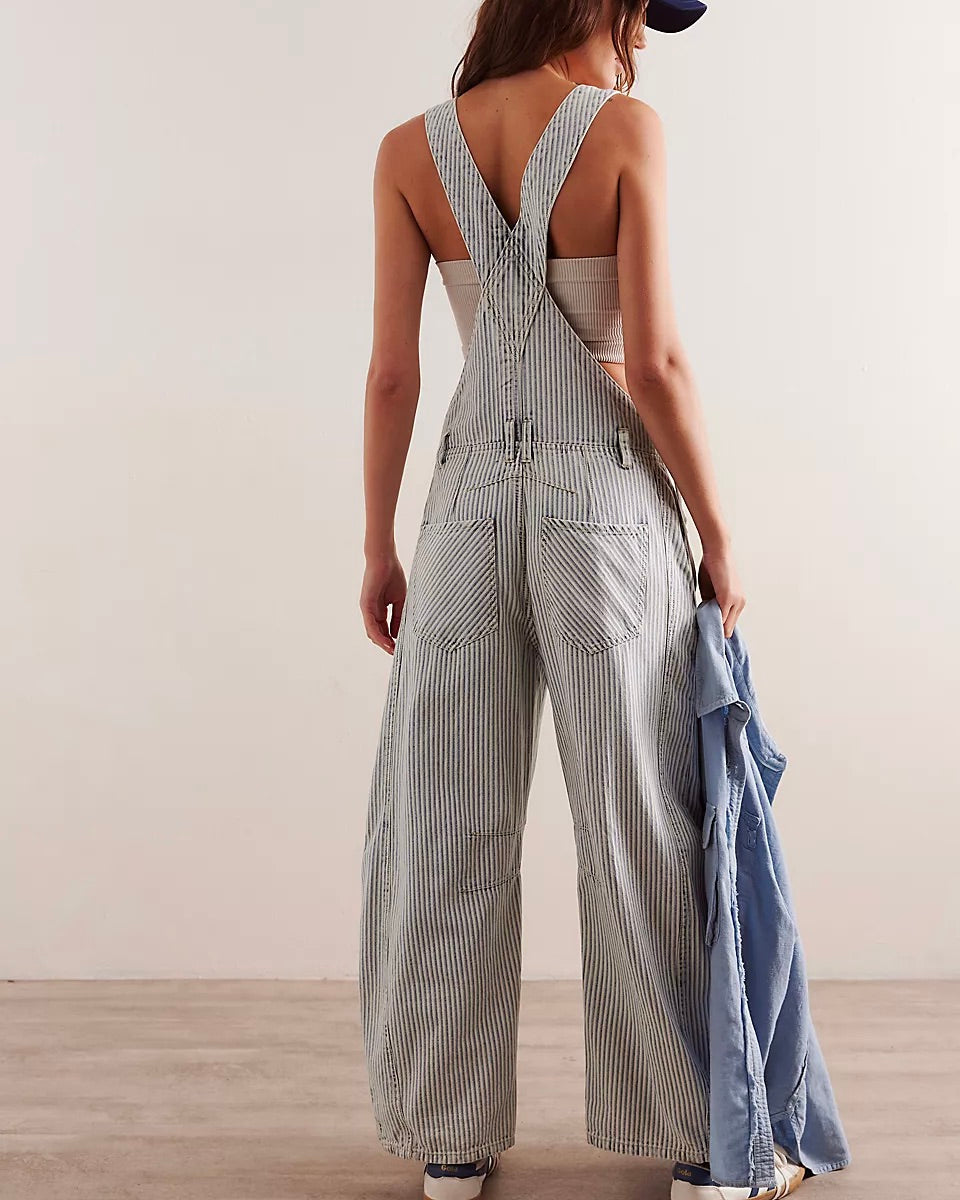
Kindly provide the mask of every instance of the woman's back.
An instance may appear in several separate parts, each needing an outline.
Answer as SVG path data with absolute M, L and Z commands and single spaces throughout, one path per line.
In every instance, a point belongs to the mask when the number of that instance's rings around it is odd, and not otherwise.
M 637 152 L 637 127 L 656 115 L 642 103 L 617 94 L 599 111 L 556 196 L 549 222 L 547 289 L 579 338 L 623 390 L 627 385 L 617 249 L 620 231 L 619 179 L 626 151 Z M 519 217 L 521 183 L 535 147 L 552 133 L 551 122 L 569 90 L 568 82 L 548 72 L 532 71 L 484 81 L 453 102 L 459 133 L 496 209 L 510 227 Z M 480 295 L 480 283 L 431 155 L 422 115 L 393 131 L 393 160 L 404 164 L 397 182 L 431 255 L 438 262 L 466 355 Z
M 531 152 L 570 87 L 565 81 L 536 70 L 504 78 L 486 80 L 455 101 L 458 119 L 476 165 L 505 220 L 512 226 L 518 218 L 521 177 Z M 571 258 L 616 255 L 618 229 L 618 179 L 624 151 L 631 138 L 625 129 L 626 108 L 643 107 L 638 101 L 616 95 L 597 116 L 557 198 L 550 225 L 549 256 Z M 467 258 L 467 250 L 447 200 L 428 147 L 422 114 L 394 131 L 400 158 L 408 164 L 405 174 L 398 182 L 434 259 L 440 261 Z
M 523 150 L 515 206 L 498 202 L 472 151 L 454 99 L 438 103 L 424 113 L 425 132 L 437 179 L 466 254 L 445 262 L 469 263 L 475 273 L 477 310 L 468 345 L 464 370 L 448 409 L 444 432 L 460 445 L 499 438 L 505 421 L 522 421 L 542 439 L 607 438 L 619 425 L 632 431 L 638 444 L 649 440 L 629 395 L 610 372 L 599 368 L 597 355 L 552 297 L 549 280 L 549 235 L 556 202 L 597 119 L 609 103 L 619 98 L 616 90 L 582 83 L 566 87 L 543 127 L 535 131 L 534 147 Z M 596 263 L 597 259 L 577 255 L 563 260 L 568 264 Z M 598 286 L 597 281 L 584 279 L 583 288 Z

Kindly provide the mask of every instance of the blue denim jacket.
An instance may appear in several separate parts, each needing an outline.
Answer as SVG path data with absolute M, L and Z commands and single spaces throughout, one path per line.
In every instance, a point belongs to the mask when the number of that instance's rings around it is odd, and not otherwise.
M 748 653 L 739 626 L 725 639 L 720 608 L 713 597 L 697 606 L 696 694 L 705 807 L 703 830 L 707 908 L 706 938 L 710 957 L 710 1176 L 721 1185 L 764 1188 L 775 1186 L 773 1150 L 774 1141 L 815 1174 L 843 1168 L 851 1159 L 810 1012 L 804 959 L 796 925 L 783 852 L 770 807 L 787 762 L 763 723 L 752 684 Z

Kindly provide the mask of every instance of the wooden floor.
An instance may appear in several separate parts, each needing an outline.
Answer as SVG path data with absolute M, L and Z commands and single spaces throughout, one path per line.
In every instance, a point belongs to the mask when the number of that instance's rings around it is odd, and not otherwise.
M 0 983 L 0 1200 L 368 1200 L 419 1200 L 422 1166 L 386 1154 L 376 1142 L 361 1051 L 356 984 L 344 983 L 136 981 Z M 957 1153 L 960 1148 L 960 983 L 814 983 L 813 1009 L 855 1161 L 846 1170 L 806 1181 L 802 1194 L 810 1200 L 893 1200 L 960 1195 Z M 524 983 L 520 1033 L 518 1141 L 484 1191 L 484 1200 L 655 1200 L 669 1196 L 670 1164 L 596 1150 L 583 1140 L 582 1032 L 579 982 Z

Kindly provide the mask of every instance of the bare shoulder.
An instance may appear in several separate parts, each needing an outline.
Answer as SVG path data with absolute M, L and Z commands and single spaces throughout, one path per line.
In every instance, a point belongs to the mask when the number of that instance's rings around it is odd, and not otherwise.
M 421 113 L 390 129 L 381 139 L 377 159 L 377 169 L 381 174 L 399 184 L 409 177 L 411 169 L 415 169 L 429 149 L 426 136 L 425 114 Z
M 625 95 L 616 95 L 609 100 L 606 106 L 608 112 L 606 127 L 608 135 L 622 153 L 631 157 L 639 154 L 645 157 L 658 156 L 662 151 L 664 140 L 662 122 L 656 110 L 644 101 Z

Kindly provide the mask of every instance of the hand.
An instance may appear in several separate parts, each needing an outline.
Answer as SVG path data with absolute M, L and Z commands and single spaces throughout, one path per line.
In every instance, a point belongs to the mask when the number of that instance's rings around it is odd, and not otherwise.
M 730 637 L 740 613 L 746 604 L 741 588 L 729 545 L 713 550 L 705 547 L 698 574 L 698 582 L 703 600 L 707 600 L 715 597 L 721 610 L 725 637 Z
M 393 654 L 407 591 L 406 578 L 401 564 L 394 551 L 379 555 L 368 555 L 361 589 L 360 608 L 368 638 L 389 653 Z M 388 624 L 387 607 L 392 606 Z

